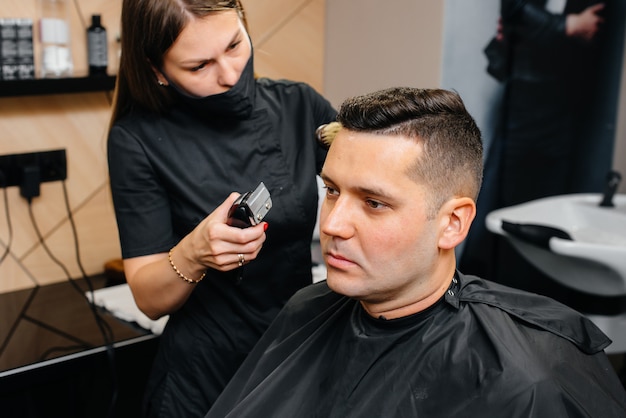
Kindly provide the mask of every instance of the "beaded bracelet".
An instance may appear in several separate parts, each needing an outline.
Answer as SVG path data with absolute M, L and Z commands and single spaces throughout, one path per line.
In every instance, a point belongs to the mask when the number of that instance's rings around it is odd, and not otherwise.
M 168 254 L 168 259 L 171 266 L 175 272 L 181 279 L 190 284 L 196 284 L 203 280 L 207 272 L 203 272 L 203 273 L 199 279 L 195 280 L 190 279 L 183 274 L 175 265 L 173 262 L 172 257 L 172 252 L 175 247 L 171 248 Z

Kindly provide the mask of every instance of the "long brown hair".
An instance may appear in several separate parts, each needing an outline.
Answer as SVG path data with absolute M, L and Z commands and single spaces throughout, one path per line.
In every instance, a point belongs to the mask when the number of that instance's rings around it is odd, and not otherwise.
M 121 58 L 113 102 L 113 110 L 110 124 L 111 126 L 121 117 L 131 111 L 134 106 L 139 106 L 159 114 L 168 109 L 172 100 L 170 89 L 164 89 L 158 85 L 153 69 L 162 67 L 164 55 L 175 41 L 190 19 L 203 17 L 211 13 L 233 9 L 237 11 L 246 29 L 248 29 L 244 8 L 239 0 L 124 0 L 122 5 L 121 28 Z

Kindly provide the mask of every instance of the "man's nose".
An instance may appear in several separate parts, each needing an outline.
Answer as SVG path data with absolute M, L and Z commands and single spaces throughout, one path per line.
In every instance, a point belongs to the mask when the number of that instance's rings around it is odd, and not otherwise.
M 326 199 L 322 205 L 320 216 L 320 230 L 321 234 L 348 239 L 354 232 L 353 224 L 354 220 L 354 214 L 351 213 L 350 206 L 347 202 L 340 198 L 335 201 L 331 202 Z

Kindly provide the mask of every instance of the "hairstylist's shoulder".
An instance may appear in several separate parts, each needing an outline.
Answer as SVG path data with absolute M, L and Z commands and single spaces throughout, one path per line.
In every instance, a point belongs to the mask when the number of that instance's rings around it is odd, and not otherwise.
M 327 123 L 334 120 L 337 114 L 336 110 L 328 100 L 314 88 L 306 82 L 283 79 L 258 78 L 257 81 L 260 87 L 261 94 L 267 95 L 272 97 L 283 105 L 289 105 L 292 109 L 301 111 L 305 109 L 309 112 L 314 115 L 314 119 L 320 123 Z
M 275 79 L 264 77 L 257 78 L 257 83 L 262 87 L 277 93 L 290 94 L 297 94 L 311 96 L 322 96 L 311 86 L 305 82 L 281 78 L 282 79 Z
M 125 137 L 133 137 L 138 140 L 148 135 L 160 126 L 160 118 L 157 114 L 139 106 L 135 106 L 133 109 L 120 116 L 111 126 L 109 130 L 109 141 L 120 136 Z
M 130 130 L 134 130 L 145 124 L 153 124 L 155 120 L 159 120 L 159 115 L 139 105 L 135 104 L 118 117 L 111 125 L 110 130 L 113 130 L 116 126 Z
M 134 111 L 123 116 L 113 123 L 108 132 L 107 139 L 107 155 L 109 163 L 116 173 L 125 172 L 133 167 L 140 165 L 151 166 L 147 159 L 146 148 L 150 147 L 149 142 L 150 138 L 154 138 L 159 129 L 160 125 L 154 118 L 142 112 Z

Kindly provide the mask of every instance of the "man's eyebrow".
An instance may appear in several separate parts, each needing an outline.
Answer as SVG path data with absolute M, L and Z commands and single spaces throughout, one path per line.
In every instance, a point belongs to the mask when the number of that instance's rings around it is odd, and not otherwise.
M 385 188 L 374 186 L 358 186 L 354 188 L 359 194 L 379 197 L 385 199 L 389 200 L 393 200 L 393 197 L 389 194 Z M 322 171 L 319 176 L 326 182 L 332 184 L 336 184 L 326 173 Z
M 392 200 L 393 198 L 386 190 L 386 189 L 378 187 L 366 187 L 362 186 L 364 187 L 357 187 L 357 189 L 361 194 L 369 196 L 373 196 L 382 198 L 384 200 Z

